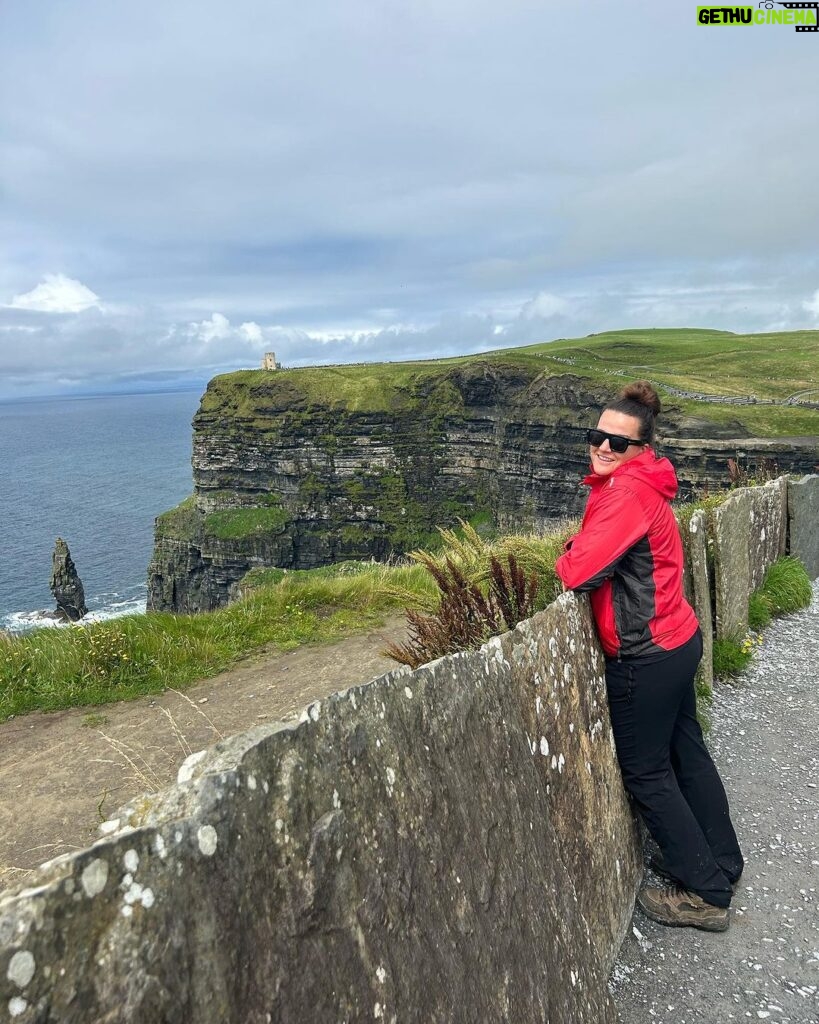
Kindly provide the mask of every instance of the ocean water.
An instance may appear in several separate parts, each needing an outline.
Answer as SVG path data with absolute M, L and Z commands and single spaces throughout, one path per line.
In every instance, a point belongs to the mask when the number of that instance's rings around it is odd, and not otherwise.
M 105 618 L 145 609 L 147 568 L 152 549 L 154 518 L 192 493 L 191 456 L 191 420 L 199 404 L 200 392 L 188 392 L 78 398 L 56 398 L 0 403 L 0 628 L 15 632 L 45 624 L 38 615 L 56 606 L 49 588 L 52 553 L 57 536 L 65 538 L 81 579 L 91 618 Z

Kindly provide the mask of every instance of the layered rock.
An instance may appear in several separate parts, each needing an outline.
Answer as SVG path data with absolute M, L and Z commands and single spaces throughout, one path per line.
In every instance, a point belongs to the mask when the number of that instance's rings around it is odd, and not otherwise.
M 87 608 L 84 599 L 84 589 L 66 542 L 61 538 L 57 538 L 52 556 L 52 571 L 50 581 L 50 588 L 57 604 L 56 618 L 71 622 L 77 621 L 87 614 Z
M 612 392 L 574 374 L 547 376 L 537 368 L 484 359 L 438 369 L 426 366 L 382 388 L 372 387 L 363 400 L 357 393 L 320 400 L 301 382 L 311 380 L 307 371 L 249 371 L 212 380 L 194 420 L 193 466 L 194 496 L 157 520 L 155 550 L 149 570 L 149 609 L 187 611 L 209 610 L 227 603 L 232 585 L 254 566 L 307 569 L 345 559 L 383 558 L 427 543 L 437 527 L 484 516 L 503 527 L 539 528 L 580 512 L 586 494 L 580 482 L 588 464 L 583 434 Z M 727 458 L 736 458 L 740 447 L 745 464 L 776 463 L 781 471 L 810 472 L 816 462 L 815 439 L 750 439 L 739 421 L 717 425 L 685 415 L 671 404 L 664 412 L 660 451 L 670 456 L 679 470 L 683 498 L 697 490 L 724 487 Z M 326 396 L 333 392 L 332 368 L 326 368 Z

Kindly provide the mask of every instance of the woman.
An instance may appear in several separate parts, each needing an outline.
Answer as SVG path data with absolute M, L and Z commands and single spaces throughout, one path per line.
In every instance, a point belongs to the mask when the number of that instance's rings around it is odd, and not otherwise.
M 672 463 L 655 455 L 652 446 L 660 401 L 649 382 L 639 381 L 624 387 L 617 399 L 606 406 L 595 429 L 587 431 L 592 472 L 584 481 L 591 488 L 579 533 L 569 541 L 555 568 L 566 588 L 589 593 L 596 626 L 606 657 L 606 678 L 612 726 L 623 779 L 662 855 L 651 866 L 676 884 L 664 888 L 644 887 L 637 902 L 648 917 L 664 924 L 723 931 L 729 927 L 729 903 L 744 866 L 722 783 L 706 748 L 696 716 L 694 675 L 702 654 L 702 633 L 682 590 L 683 552 L 679 531 L 670 503 L 678 488 Z

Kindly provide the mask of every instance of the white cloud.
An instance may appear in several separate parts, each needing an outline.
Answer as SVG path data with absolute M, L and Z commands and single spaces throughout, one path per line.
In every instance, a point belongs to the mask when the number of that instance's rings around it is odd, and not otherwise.
M 815 320 L 819 321 L 819 288 L 814 293 L 811 299 L 804 302 L 802 304 L 803 309 L 811 315 Z
M 214 312 L 209 320 L 190 324 L 190 329 L 193 336 L 208 344 L 216 340 L 224 340 L 231 336 L 230 320 L 219 312 Z
M 264 343 L 263 331 L 257 323 L 250 321 L 241 324 L 239 329 L 241 334 L 251 343 L 257 346 L 262 346 Z
M 525 319 L 548 319 L 568 312 L 569 308 L 568 302 L 556 295 L 542 290 L 531 300 L 522 307 L 521 314 Z
M 11 308 L 53 313 L 78 313 L 93 307 L 101 308 L 99 297 L 81 282 L 59 273 L 57 274 L 46 274 L 43 281 L 30 291 L 14 296 L 11 303 Z

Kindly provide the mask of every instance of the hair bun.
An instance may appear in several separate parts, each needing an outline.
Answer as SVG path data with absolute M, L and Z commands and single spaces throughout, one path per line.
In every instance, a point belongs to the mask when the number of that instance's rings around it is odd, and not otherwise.
M 632 401 L 645 406 L 656 416 L 661 412 L 661 405 L 660 400 L 653 386 L 647 381 L 643 380 L 639 380 L 624 386 L 620 392 L 619 397 L 624 400 Z

